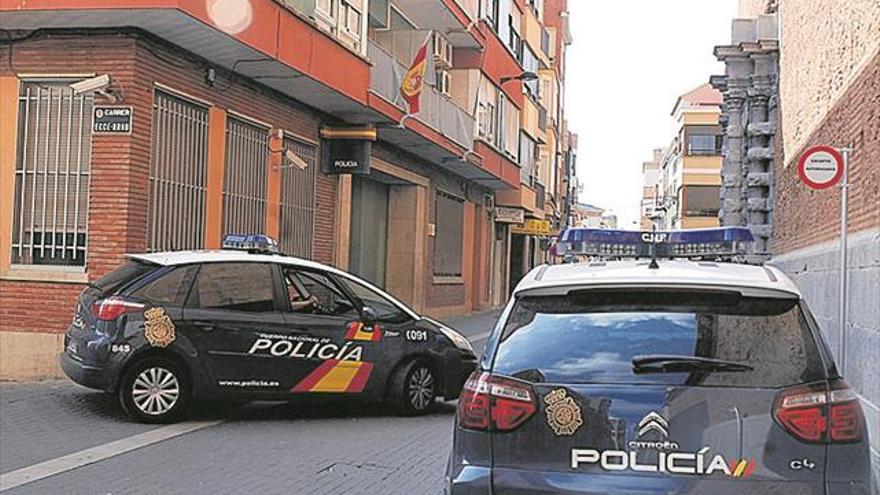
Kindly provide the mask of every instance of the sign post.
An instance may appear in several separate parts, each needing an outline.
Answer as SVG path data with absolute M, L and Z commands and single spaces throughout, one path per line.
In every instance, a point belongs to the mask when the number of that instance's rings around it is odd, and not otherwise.
M 840 211 L 839 294 L 839 312 L 838 355 L 837 363 L 842 374 L 845 369 L 845 348 L 846 340 L 848 275 L 847 270 L 847 224 L 848 166 L 849 156 L 853 150 L 849 148 L 836 148 L 821 145 L 808 148 L 801 157 L 798 164 L 798 174 L 801 179 L 808 187 L 818 190 L 827 189 L 837 184 L 840 189 Z

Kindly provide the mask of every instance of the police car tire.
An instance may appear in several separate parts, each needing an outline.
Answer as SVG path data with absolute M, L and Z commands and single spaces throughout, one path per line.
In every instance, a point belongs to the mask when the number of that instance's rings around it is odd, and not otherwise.
M 423 414 L 429 411 L 434 403 L 437 396 L 437 391 L 439 383 L 435 371 L 425 359 L 415 359 L 398 368 L 391 377 L 389 393 L 392 405 L 398 414 L 405 416 L 411 416 Z M 411 382 L 417 377 L 424 377 L 426 372 L 433 384 L 433 386 L 429 400 L 418 401 L 411 398 L 409 391 Z
M 183 418 L 189 410 L 190 402 L 190 391 L 188 378 L 183 370 L 172 360 L 161 357 L 148 357 L 135 363 L 127 369 L 123 376 L 117 391 L 118 399 L 124 411 L 135 420 L 145 423 L 169 423 Z M 152 414 L 148 414 L 135 404 L 133 391 L 137 379 L 146 371 L 149 375 L 150 370 L 163 370 L 171 375 L 176 382 L 178 393 L 176 399 L 169 409 Z M 141 387 L 143 381 L 137 385 Z

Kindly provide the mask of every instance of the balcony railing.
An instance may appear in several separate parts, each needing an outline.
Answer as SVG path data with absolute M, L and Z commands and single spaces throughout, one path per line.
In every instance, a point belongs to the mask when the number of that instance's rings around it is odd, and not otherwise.
M 425 84 L 421 97 L 421 105 L 420 112 L 413 116 L 456 143 L 469 150 L 473 145 L 474 130 L 475 120 L 466 111 L 453 102 L 451 98 L 441 93 L 432 86 Z M 385 98 L 396 105 L 405 109 L 406 105 L 399 91 L 401 82 L 408 68 L 402 63 L 394 59 L 392 55 L 383 48 L 371 40 L 368 45 L 368 56 L 373 64 L 371 75 L 371 90 Z

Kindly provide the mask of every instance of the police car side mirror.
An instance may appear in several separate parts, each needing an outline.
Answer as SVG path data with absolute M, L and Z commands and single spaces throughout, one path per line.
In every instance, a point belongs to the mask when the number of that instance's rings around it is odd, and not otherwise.
M 367 329 L 372 330 L 372 328 L 377 322 L 378 318 L 375 312 L 372 308 L 366 306 L 361 309 L 361 316 L 362 322 L 366 330 Z

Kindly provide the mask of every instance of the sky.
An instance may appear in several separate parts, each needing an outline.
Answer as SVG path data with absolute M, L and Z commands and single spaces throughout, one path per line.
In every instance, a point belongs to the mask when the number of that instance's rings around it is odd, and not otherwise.
M 671 112 L 678 96 L 708 81 L 711 74 L 723 74 L 723 67 L 712 54 L 715 45 L 730 43 L 730 22 L 736 15 L 736 0 L 567 0 L 573 41 L 567 52 L 566 101 L 565 111 L 570 130 L 578 134 L 578 178 L 583 187 L 578 201 L 596 205 L 617 214 L 619 228 L 635 228 L 632 222 L 638 220 L 642 185 L 641 164 L 651 159 L 653 148 L 667 146 L 674 136 Z

